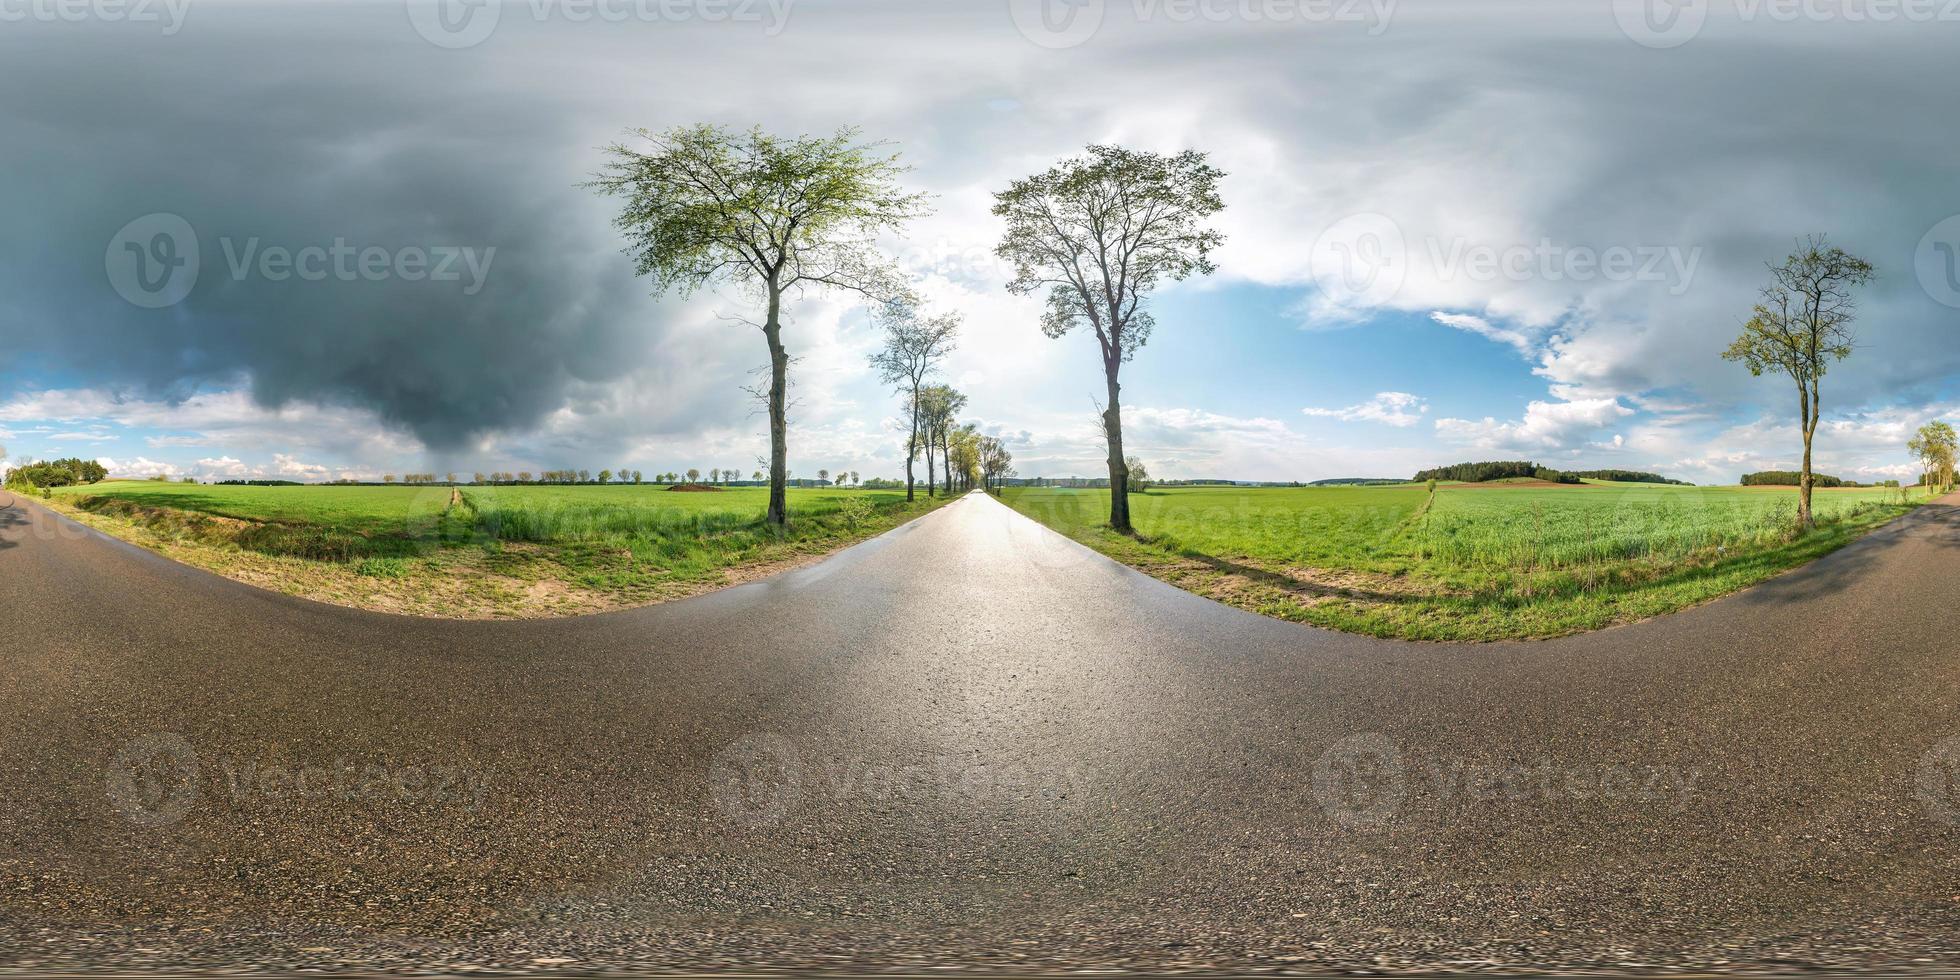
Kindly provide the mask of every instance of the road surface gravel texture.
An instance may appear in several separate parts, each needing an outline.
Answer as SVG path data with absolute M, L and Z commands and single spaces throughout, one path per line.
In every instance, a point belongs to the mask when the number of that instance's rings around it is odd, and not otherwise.
M 23 499 L 0 495 L 0 972 L 521 971 L 1141 972 L 1774 971 L 1859 968 L 1922 973 L 1960 968 L 1960 578 L 1960 497 L 1931 504 L 1827 558 L 1743 593 L 1675 616 L 1557 641 L 1454 646 L 1376 640 L 1272 621 L 1197 598 L 1106 560 L 979 495 L 810 567 L 696 599 L 573 620 L 493 623 L 397 618 L 280 597 L 181 566 L 74 525 Z

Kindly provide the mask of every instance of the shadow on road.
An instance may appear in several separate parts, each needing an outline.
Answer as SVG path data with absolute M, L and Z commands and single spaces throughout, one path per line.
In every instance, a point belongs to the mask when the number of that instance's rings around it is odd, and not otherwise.
M 9 495 L 0 494 L 0 551 L 19 547 L 18 541 L 13 536 L 4 536 L 6 532 L 18 527 L 31 527 L 32 521 L 21 506 Z
M 1750 605 L 1790 605 L 1816 600 L 1842 591 L 1866 577 L 1890 550 L 1909 540 L 1949 549 L 1960 548 L 1960 508 L 1946 503 L 1927 503 L 1895 524 L 1881 528 L 1799 570 L 1773 578 L 1739 595 L 1737 601 Z

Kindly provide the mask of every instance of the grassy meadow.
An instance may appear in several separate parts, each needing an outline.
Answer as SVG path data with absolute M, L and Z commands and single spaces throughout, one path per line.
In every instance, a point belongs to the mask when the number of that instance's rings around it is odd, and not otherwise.
M 1108 491 L 1009 487 L 1002 498 L 1015 509 L 1114 558 L 1197 593 L 1274 617 L 1379 636 L 1436 640 L 1542 638 L 1628 622 L 1694 605 L 1758 582 L 1835 549 L 1926 499 L 1922 490 L 1836 489 L 1815 491 L 1816 531 L 1795 534 L 1795 488 L 1693 487 L 1593 482 L 1575 487 L 1499 480 L 1488 484 L 1441 484 L 1433 495 L 1424 485 L 1291 488 L 1171 487 L 1132 496 L 1133 538 L 1106 529 Z
M 226 486 L 148 482 L 108 482 L 56 489 L 49 504 L 76 519 L 190 564 L 289 594 L 384 611 L 469 618 L 515 618 L 599 611 L 695 594 L 801 563 L 910 520 L 939 501 L 907 503 L 903 491 L 790 488 L 791 527 L 783 534 L 765 526 L 767 488 L 728 488 L 705 492 L 675 492 L 662 485 L 490 486 Z

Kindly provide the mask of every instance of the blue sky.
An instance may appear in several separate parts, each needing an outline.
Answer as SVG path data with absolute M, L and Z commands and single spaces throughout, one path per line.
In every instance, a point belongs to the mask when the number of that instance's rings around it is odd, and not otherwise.
M 1082 0 L 1065 36 L 1028 28 L 1032 0 L 961 4 L 787 1 L 723 22 L 621 4 L 609 22 L 580 21 L 553 4 L 507 4 L 455 34 L 432 33 L 413 3 L 194 5 L 172 23 L 27 18 L 0 31 L 0 79 L 36 96 L 2 107 L 6 262 L 0 264 L 0 439 L 13 462 L 73 454 L 107 459 L 118 473 L 314 479 L 419 471 L 755 467 L 766 428 L 742 389 L 765 356 L 757 332 L 728 322 L 754 305 L 736 290 L 654 299 L 619 252 L 608 203 L 576 187 L 623 128 L 703 121 L 811 133 L 850 124 L 899 148 L 936 212 L 884 245 L 936 306 L 967 318 L 945 377 L 970 394 L 969 419 L 1008 440 L 1023 475 L 1096 474 L 1098 366 L 1088 337 L 1043 338 L 1037 301 L 1004 292 L 990 193 L 1096 140 L 1169 152 L 1195 146 L 1226 172 L 1219 272 L 1156 297 L 1157 332 L 1125 372 L 1126 443 L 1161 476 L 1280 480 L 1393 475 L 1463 459 L 1532 458 L 1554 466 L 1640 468 L 1705 483 L 1797 462 L 1791 386 L 1719 360 L 1776 258 L 1819 231 L 1877 264 L 1881 278 L 1863 295 L 1860 350 L 1826 379 L 1819 468 L 1863 480 L 1912 474 L 1904 440 L 1921 421 L 1959 414 L 1960 185 L 1951 180 L 1960 134 L 1946 124 L 1960 25 L 1940 19 L 1878 23 L 1826 2 L 1791 20 L 1719 3 L 1658 39 L 1622 16 L 1631 3 L 1381 3 L 1356 22 L 1221 0 L 1182 20 L 1160 3 Z M 852 298 L 812 293 L 793 306 L 793 470 L 898 474 L 897 402 L 864 367 L 874 336 Z M 179 226 L 201 261 L 182 294 L 156 306 L 130 300 L 128 243 Z M 304 280 L 256 260 L 338 244 L 381 257 L 374 271 Z M 466 257 L 448 277 L 401 273 L 441 254 Z

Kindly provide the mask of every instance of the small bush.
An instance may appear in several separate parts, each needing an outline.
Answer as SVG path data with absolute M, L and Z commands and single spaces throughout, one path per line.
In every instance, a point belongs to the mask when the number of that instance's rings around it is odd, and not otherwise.
M 399 579 L 405 577 L 409 570 L 408 561 L 400 558 L 367 558 L 356 567 L 356 574 L 364 577 L 388 579 Z

